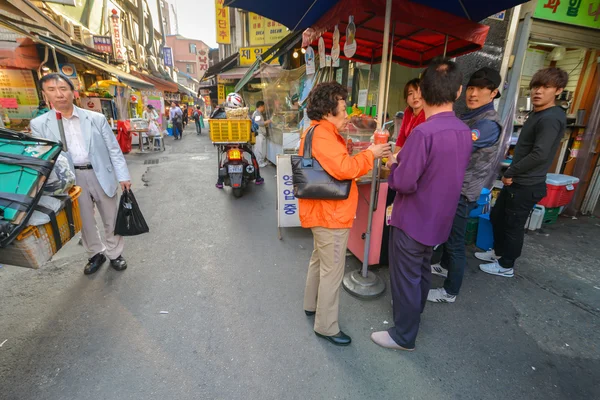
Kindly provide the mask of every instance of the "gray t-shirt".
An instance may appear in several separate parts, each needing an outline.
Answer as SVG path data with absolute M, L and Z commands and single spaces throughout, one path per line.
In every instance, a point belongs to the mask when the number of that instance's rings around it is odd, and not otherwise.
M 259 127 L 258 133 L 263 135 L 267 135 L 267 130 L 264 117 L 261 112 L 257 109 L 252 115 L 252 119 Z

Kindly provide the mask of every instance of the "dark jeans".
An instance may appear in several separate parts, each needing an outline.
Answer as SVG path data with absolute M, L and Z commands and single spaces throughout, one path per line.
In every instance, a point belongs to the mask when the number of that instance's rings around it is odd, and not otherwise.
M 387 331 L 398 345 L 408 349 L 414 348 L 419 328 L 421 315 L 424 309 L 430 287 L 431 275 L 431 265 L 432 247 L 421 244 L 410 237 L 403 231 L 395 227 L 391 227 L 389 243 L 390 255 L 390 278 L 393 303 L 394 326 Z
M 201 132 L 201 125 L 199 120 L 196 120 L 195 123 L 196 129 L 196 131 L 199 135 Z
M 461 196 L 457 208 L 450 235 L 447 241 L 443 246 L 443 253 L 441 261 L 441 266 L 448 270 L 448 276 L 444 283 L 444 288 L 448 294 L 454 295 L 458 295 L 461 287 L 466 265 L 466 235 L 469 213 L 478 206 L 476 202 L 469 202 L 465 196 Z
M 509 186 L 504 186 L 492 210 L 490 217 L 493 226 L 494 240 L 494 248 L 496 255 L 500 257 L 499 264 L 505 268 L 513 268 L 516 260 L 521 254 L 524 240 L 525 226 L 527 220 L 533 208 L 546 194 L 546 184 L 542 183 L 530 186 L 525 186 L 514 183 Z
M 181 138 L 183 133 L 183 126 L 181 122 L 177 123 L 176 121 L 174 124 L 173 122 L 173 131 L 174 137 L 178 137 Z

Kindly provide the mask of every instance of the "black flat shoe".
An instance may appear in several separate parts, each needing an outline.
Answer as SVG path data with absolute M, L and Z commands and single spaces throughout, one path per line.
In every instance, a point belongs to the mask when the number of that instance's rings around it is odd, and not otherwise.
M 104 254 L 100 253 L 98 253 L 88 260 L 88 264 L 85 266 L 84 270 L 84 274 L 86 275 L 90 275 L 96 272 L 103 265 L 106 260 L 106 258 Z
M 317 313 L 314 311 L 309 311 L 305 310 L 306 317 L 307 316 L 313 316 Z
M 328 336 L 322 335 L 317 332 L 315 332 L 316 335 L 327 340 L 337 346 L 347 346 L 351 344 L 351 338 L 340 330 L 341 331 L 337 334 L 333 336 Z
M 110 261 L 110 264 L 112 268 L 118 271 L 122 271 L 126 269 L 127 267 L 127 263 L 125 259 L 121 256 L 119 256 L 119 257 L 115 259 Z

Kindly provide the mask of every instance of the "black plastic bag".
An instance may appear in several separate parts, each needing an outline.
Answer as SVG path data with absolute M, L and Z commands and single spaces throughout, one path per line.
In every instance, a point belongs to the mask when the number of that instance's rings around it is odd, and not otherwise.
M 122 236 L 134 236 L 149 232 L 149 228 L 143 216 L 132 191 L 130 190 L 125 190 L 121 196 L 117 216 L 114 234 Z

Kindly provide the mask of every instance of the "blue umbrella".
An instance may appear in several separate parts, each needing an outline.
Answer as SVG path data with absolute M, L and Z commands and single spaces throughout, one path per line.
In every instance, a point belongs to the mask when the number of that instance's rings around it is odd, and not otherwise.
M 225 5 L 231 7 L 238 8 L 255 13 L 280 23 L 292 30 L 303 30 L 314 24 L 337 3 L 345 0 L 296 0 L 287 2 L 283 8 L 280 0 L 225 0 Z M 496 0 L 492 1 L 476 0 L 414 0 L 413 2 L 433 8 L 474 21 L 479 21 L 489 16 L 526 2 L 526 0 Z M 394 4 L 401 2 L 409 0 L 394 0 Z

